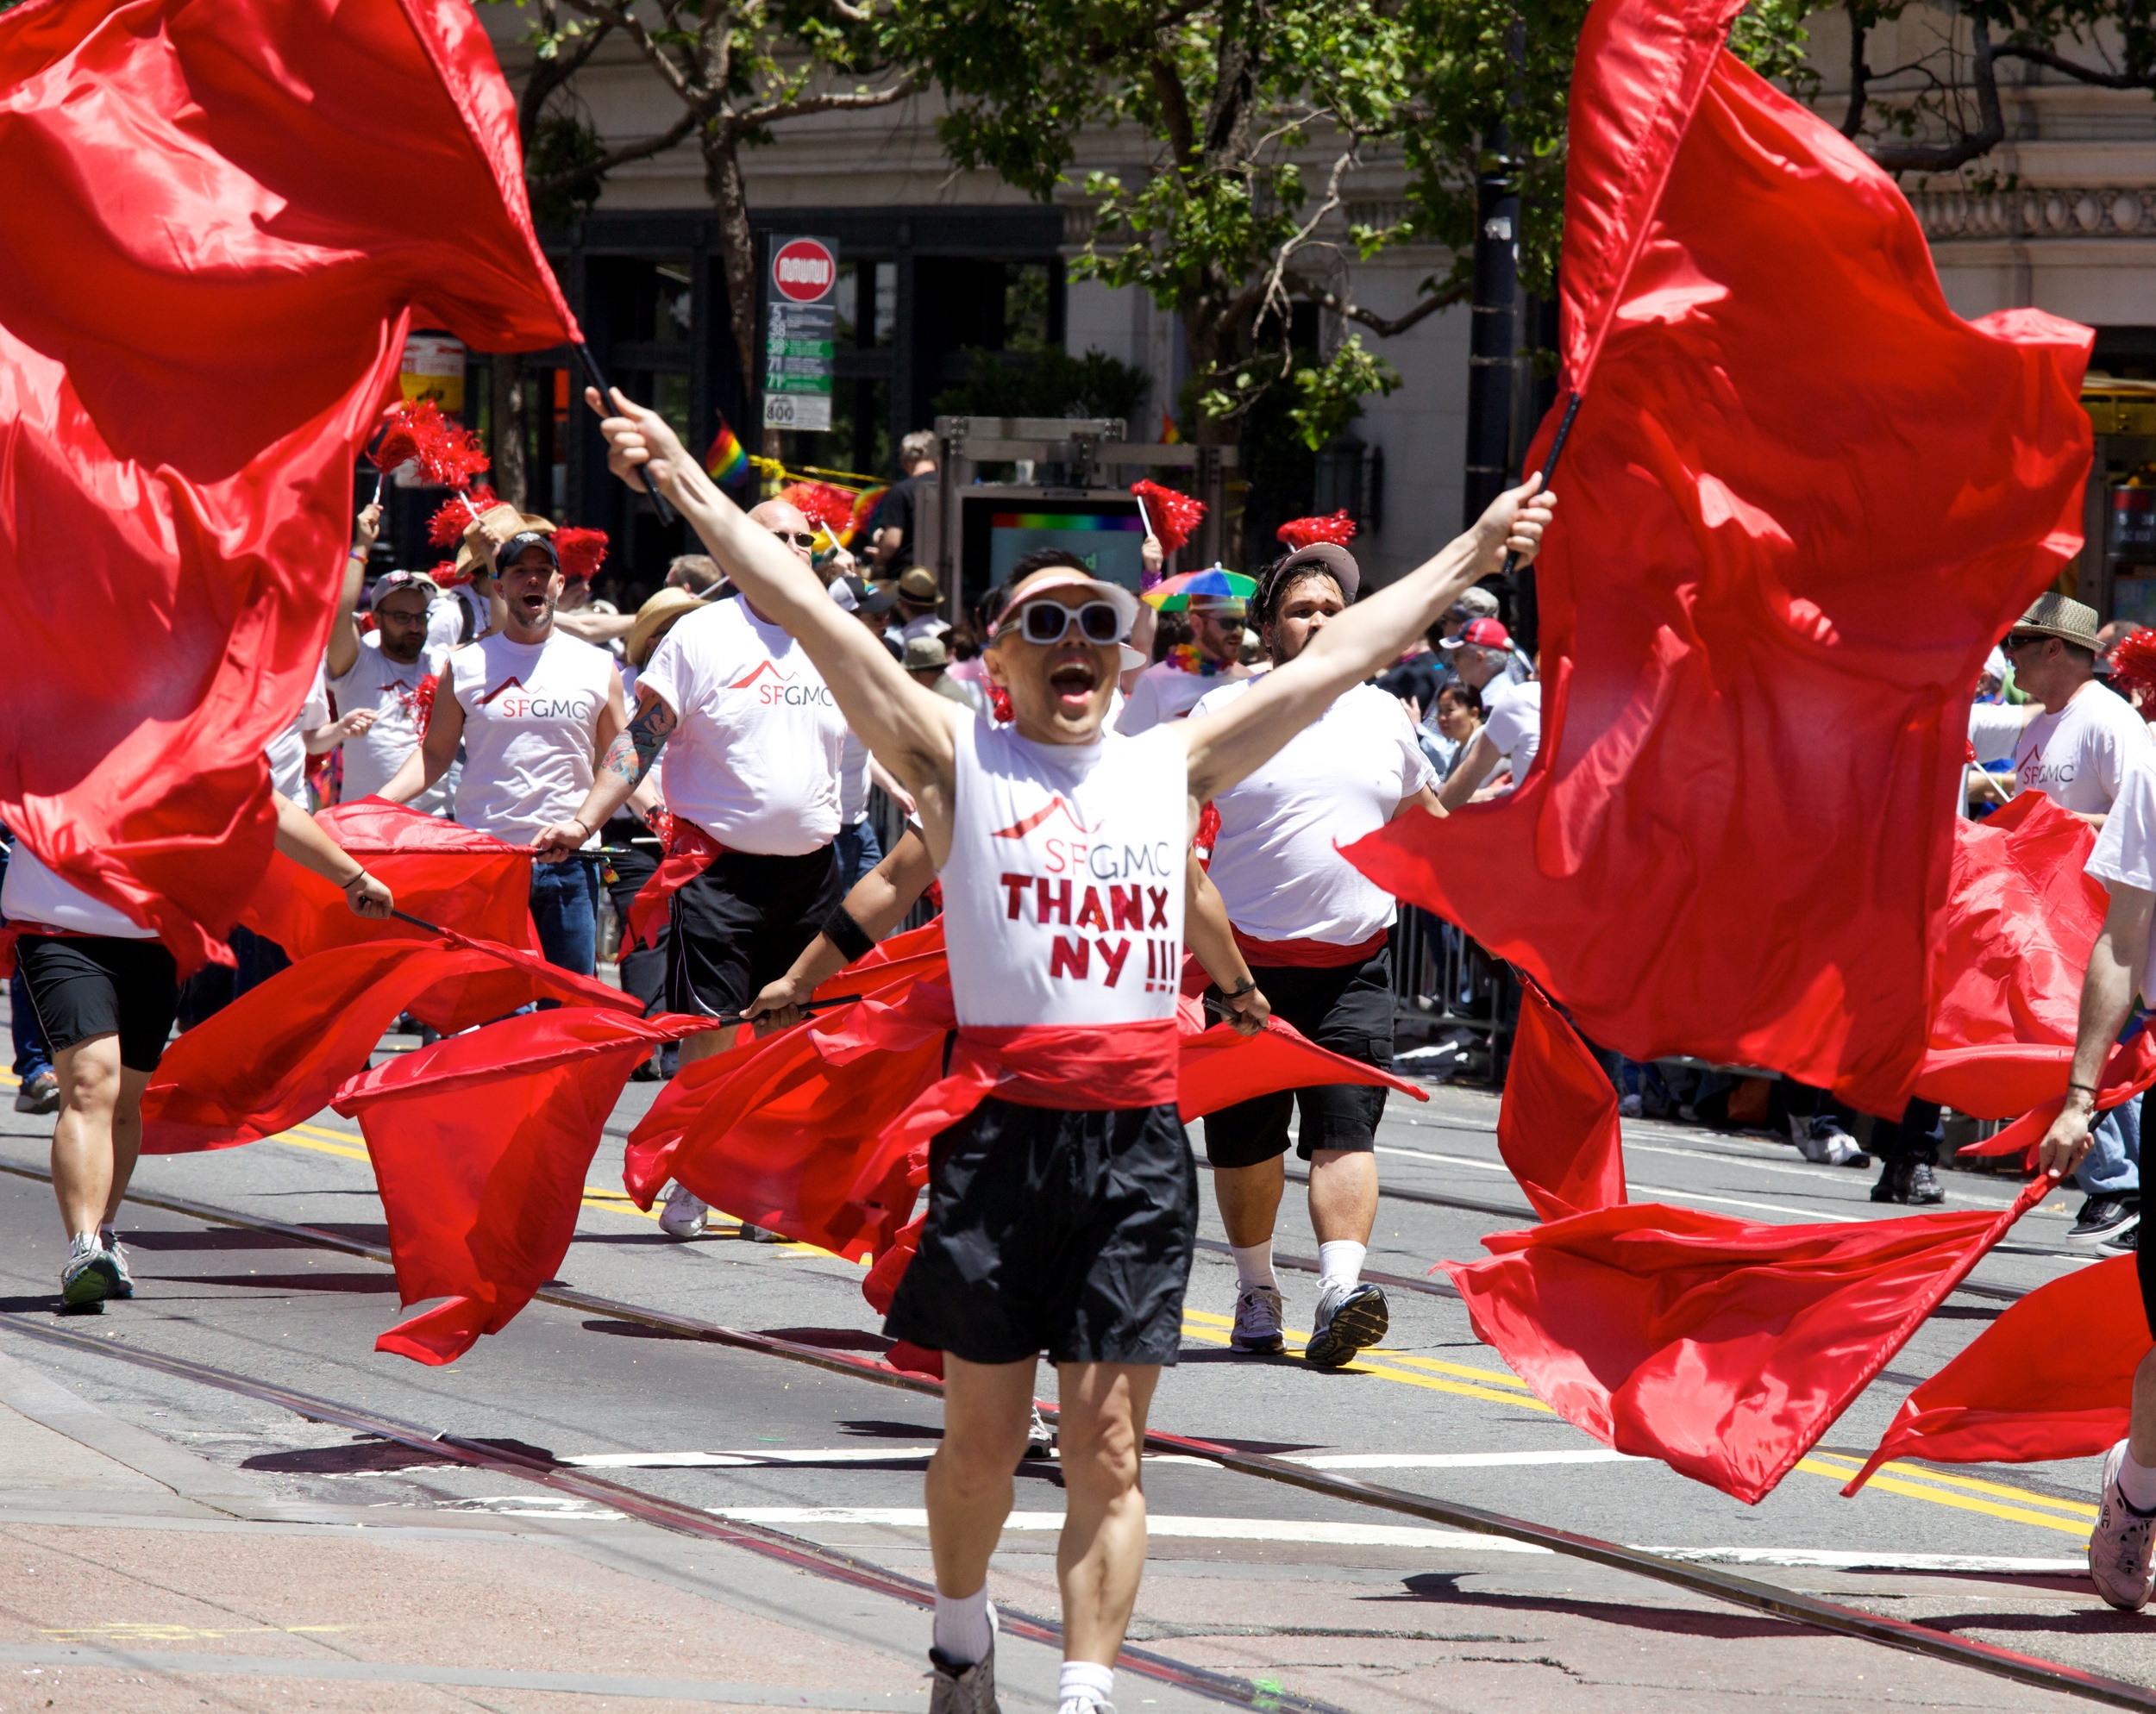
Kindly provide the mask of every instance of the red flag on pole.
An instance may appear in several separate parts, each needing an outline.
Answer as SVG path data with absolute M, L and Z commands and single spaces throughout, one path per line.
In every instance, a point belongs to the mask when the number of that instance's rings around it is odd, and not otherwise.
M 1475 1330 L 1543 1400 L 1575 1425 L 1618 1452 L 1660 1459 L 1677 1471 L 1753 1504 L 1772 1489 L 2009 1227 L 2051 1187 L 2040 1179 L 2004 1213 L 1951 1213 L 1802 1227 L 1777 1227 L 1658 1204 L 1630 1204 L 1482 1239 L 1494 1255 L 1476 1263 L 1442 1263 L 1465 1300 Z
M 447 929 L 536 954 L 539 951 L 529 906 L 533 859 L 529 848 L 514 848 L 473 829 L 374 798 L 327 810 L 317 819 L 341 846 L 391 889 L 399 910 Z M 327 948 L 373 940 L 412 938 L 426 932 L 398 919 L 371 919 L 355 914 L 335 885 L 279 854 L 274 856 L 239 920 L 281 948 L 296 960 Z
M 1524 985 L 1520 1016 L 1504 1085 L 1497 1129 L 1500 1153 L 1538 1213 L 1546 1221 L 1622 1204 L 1627 1201 L 1616 1092 L 1604 1068 L 1539 988 L 1532 981 Z
M 2132 1255 L 2104 1260 L 2042 1286 L 2012 1306 L 1945 1367 L 1910 1393 L 1872 1456 L 1842 1492 L 1853 1496 L 1890 1460 L 1909 1457 L 1945 1463 L 2028 1462 L 2087 1456 L 2103 1453 L 2128 1434 L 2134 1372 L 2153 1345 Z
M 1830 127 L 1708 43 L 1733 9 L 1604 0 L 1591 10 L 1573 82 L 1564 267 L 1570 360 L 1594 366 L 1562 472 L 1563 507 L 1535 573 L 1542 620 L 1543 739 L 1535 769 L 1509 797 L 1443 818 L 1403 817 L 1351 848 L 1350 859 L 1385 888 L 1442 914 L 1541 982 L 1593 1039 L 1642 1060 L 1676 1053 L 1785 1070 L 1878 1114 L 1899 1115 L 1927 1048 L 1933 944 L 1944 904 L 1970 691 L 1990 645 L 2076 551 L 2091 439 L 2077 394 L 2090 332 L 2032 310 L 1962 322 L 1944 302 L 1920 225 L 1893 182 Z
M 0 149 L 9 165 L 0 218 L 0 624 L 17 665 L 0 679 L 0 816 L 66 879 L 158 931 L 186 968 L 213 956 L 264 872 L 273 831 L 262 745 L 296 716 L 325 643 L 348 535 L 352 462 L 390 391 L 414 314 L 486 349 L 534 348 L 580 337 L 536 247 L 522 186 L 513 103 L 470 6 L 458 0 L 33 0 L 0 16 Z

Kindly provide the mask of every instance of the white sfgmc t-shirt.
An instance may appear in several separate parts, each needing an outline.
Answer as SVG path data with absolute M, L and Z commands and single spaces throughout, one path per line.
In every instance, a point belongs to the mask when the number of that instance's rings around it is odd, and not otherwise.
M 8 858 L 4 884 L 0 885 L 0 917 L 15 923 L 42 926 L 103 937 L 137 940 L 156 939 L 155 931 L 140 926 L 113 906 L 99 901 L 66 881 L 34 855 L 25 841 L 17 836 Z
M 1040 745 L 968 716 L 957 728 L 952 848 L 943 870 L 946 940 L 956 1016 L 962 1026 L 1097 1025 L 1164 1019 L 1175 1014 L 1182 951 L 1185 850 L 1188 843 L 1187 753 L 1181 735 L 1169 729 L 1132 738 L 1109 732 L 1089 746 Z
M 1247 682 L 1222 673 L 1209 675 L 1188 672 L 1163 660 L 1146 668 L 1138 678 L 1120 713 L 1113 716 L 1113 729 L 1127 736 L 1135 736 L 1163 723 L 1186 717 L 1206 695 L 1228 683 Z
M 2078 814 L 2107 814 L 2129 767 L 2139 760 L 2156 758 L 2156 746 L 2141 716 L 2123 697 L 2093 679 L 2078 690 L 2063 709 L 2027 718 L 2000 705 L 1977 705 L 1971 710 L 1970 741 L 1980 762 L 2015 757 L 2016 790 L 2040 790 L 2064 809 Z
M 341 716 L 359 709 L 373 710 L 378 718 L 366 733 L 346 741 L 342 747 L 342 801 L 349 803 L 379 792 L 424 737 L 418 713 L 418 692 L 423 680 L 443 672 L 448 652 L 423 647 L 416 663 L 398 662 L 385 654 L 377 634 L 362 638 L 353 666 L 344 674 L 327 681 Z M 440 781 L 411 802 L 410 807 L 424 814 L 445 814 L 453 798 L 458 766 L 454 762 Z
M 664 749 L 667 804 L 674 813 L 693 823 L 729 849 L 757 854 L 804 855 L 830 843 L 840 829 L 840 760 L 847 729 L 828 687 L 800 645 L 782 629 L 761 620 L 736 596 L 686 616 L 668 632 L 638 678 L 639 691 L 649 688 L 674 711 L 678 723 Z
M 1532 680 L 1515 685 L 1494 683 L 1484 690 L 1486 719 L 1483 729 L 1501 758 L 1499 766 L 1510 773 L 1513 790 L 1524 780 L 1539 751 L 1541 734 L 1541 681 Z
M 2130 761 L 2084 869 L 2086 873 L 2114 891 L 2119 883 L 2156 893 L 2156 756 L 2145 755 Z M 2144 997 L 2156 982 L 2156 924 L 2153 924 L 2150 945 L 2144 952 L 2140 988 Z
M 608 653 L 556 631 L 542 644 L 517 643 L 499 634 L 454 652 L 442 691 L 453 690 L 464 715 L 465 766 L 457 792 L 458 821 L 511 844 L 530 845 L 544 828 L 574 816 L 593 780 L 598 725 L 617 673 Z
M 304 809 L 308 807 L 305 782 L 308 757 L 303 733 L 327 724 L 330 718 L 322 663 L 318 662 L 301 710 L 292 723 L 274 735 L 263 748 L 273 789 Z
M 1395 899 L 1355 869 L 1336 850 L 1385 826 L 1400 804 L 1436 779 L 1398 698 L 1370 685 L 1352 687 L 1254 773 L 1212 800 L 1221 821 L 1208 872 L 1234 927 L 1246 935 L 1266 941 L 1307 940 L 1346 946 L 1365 942 L 1395 921 Z M 1197 714 L 1215 713 L 1250 690 L 1252 681 L 1237 680 L 1214 689 L 1197 705 Z

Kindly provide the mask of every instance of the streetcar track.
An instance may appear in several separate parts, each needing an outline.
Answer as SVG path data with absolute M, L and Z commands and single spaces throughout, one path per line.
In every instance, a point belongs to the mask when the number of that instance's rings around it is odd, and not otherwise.
M 2071 1693 L 2106 1705 L 2156 1711 L 2156 1692 L 2067 1665 L 1758 1581 L 1708 1564 L 1686 1561 L 1465 1504 L 1427 1496 L 1191 1436 L 1149 1429 L 1147 1449 L 1200 1457 L 1231 1472 L 1455 1529 L 1519 1541 L 1796 1623 L 1951 1662 L 2039 1688 Z M 721 1529 L 743 1532 L 739 1544 L 777 1557 L 806 1554 L 824 1573 L 933 1605 L 929 1587 L 798 1537 L 718 1519 L 571 1468 L 383 1419 L 395 1432 L 375 1427 L 371 1414 L 190 1361 L 79 1335 L 8 1314 L 0 1322 L 29 1336 L 191 1378 L 421 1449 L 452 1448 L 462 1461 L 551 1486 L 668 1527 L 718 1537 Z M 534 1294 L 556 1306 L 598 1313 L 697 1341 L 743 1348 L 911 1392 L 941 1396 L 941 1383 L 862 1358 L 556 1286 Z M 172 1196 L 129 1190 L 128 1200 L 203 1222 L 283 1236 L 298 1243 L 387 1262 L 388 1247 Z M 1252 1706 L 1340 1711 L 1246 1686 L 1229 1695 L 1189 1682 L 1199 1692 Z M 0 1172 L 49 1183 L 49 1173 L 24 1164 L 0 1160 Z M 1202 1672 L 1134 1651 L 1125 1654 L 1163 1672 Z M 1043 1620 L 1024 1619 L 1046 1639 L 1058 1634 Z

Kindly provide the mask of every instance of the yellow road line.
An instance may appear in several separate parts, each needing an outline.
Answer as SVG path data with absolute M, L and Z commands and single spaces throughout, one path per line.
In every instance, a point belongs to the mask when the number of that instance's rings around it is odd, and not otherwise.
M 1523 1392 L 1532 1392 L 1526 1384 L 1510 1373 L 1414 1355 L 1386 1348 L 1374 1346 L 1367 1348 L 1367 1355 L 1384 1359 L 1389 1363 L 1403 1363 L 1474 1380 L 1486 1381 Z M 1232 1328 L 1232 1318 L 1186 1307 L 1186 1321 L 1196 1321 L 1215 1327 Z M 1303 1329 L 1282 1329 L 1286 1337 L 1307 1344 L 1310 1334 Z
M 2086 1542 L 2091 1527 L 2053 1515 L 2018 1507 L 2009 1507 L 1973 1497 L 1918 1485 L 1882 1475 L 1874 1477 L 1868 1486 L 1956 1509 L 1971 1511 L 2070 1534 Z M 1808 1457 L 1797 1464 L 1796 1469 L 1845 1483 L 1852 1472 L 1829 1466 Z
M 2009 1499 L 2017 1499 L 2095 1519 L 2099 1514 L 2098 1507 L 2082 1502 L 2062 1499 L 2009 1486 L 1973 1478 L 1954 1475 L 1922 1466 L 1891 1461 L 1879 1467 L 1883 1473 L 1963 1488 Z M 1811 1457 L 1847 1466 L 1847 1474 L 1853 1474 L 1862 1467 L 1862 1461 L 1831 1453 L 1814 1452 Z
M 1365 1373 L 1405 1385 L 1456 1395 L 1479 1398 L 1552 1414 L 1550 1407 L 1529 1395 L 1501 1392 L 1485 1387 L 1439 1379 L 1382 1365 L 1357 1361 L 1342 1366 L 1340 1372 Z M 1195 1324 L 1189 1317 L 1193 1312 L 1186 1311 L 1184 1335 L 1209 1343 L 1225 1346 L 1230 1336 L 1214 1328 Z M 1293 1343 L 1307 1343 L 1306 1336 L 1290 1335 Z

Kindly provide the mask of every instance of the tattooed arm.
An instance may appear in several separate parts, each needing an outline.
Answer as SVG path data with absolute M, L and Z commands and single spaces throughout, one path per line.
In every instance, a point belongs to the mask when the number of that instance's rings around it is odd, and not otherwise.
M 637 710 L 604 746 L 592 787 L 574 818 L 546 829 L 536 840 L 541 861 L 563 861 L 611 818 L 647 774 L 677 724 L 674 711 L 649 685 L 641 685 Z M 620 695 L 617 680 L 613 694 L 617 701 Z

